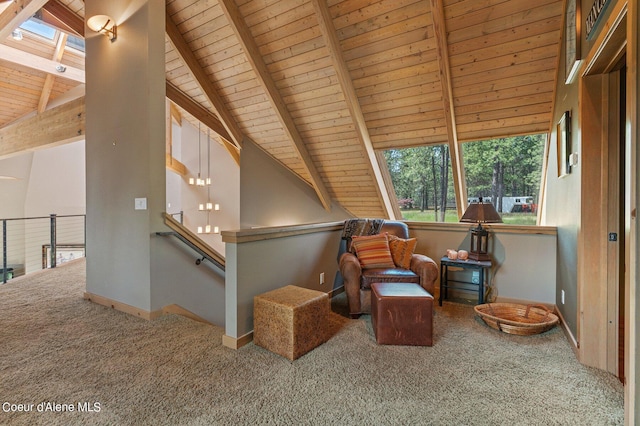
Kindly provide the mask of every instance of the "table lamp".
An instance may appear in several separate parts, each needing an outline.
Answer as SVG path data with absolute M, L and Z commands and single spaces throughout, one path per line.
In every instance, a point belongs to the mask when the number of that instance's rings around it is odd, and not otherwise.
M 469 253 L 469 259 L 480 261 L 486 261 L 491 259 L 488 253 L 488 231 L 482 227 L 482 223 L 502 223 L 501 218 L 491 203 L 484 203 L 481 196 L 478 202 L 471 202 L 459 222 L 477 223 L 477 227 L 471 229 L 471 241 Z

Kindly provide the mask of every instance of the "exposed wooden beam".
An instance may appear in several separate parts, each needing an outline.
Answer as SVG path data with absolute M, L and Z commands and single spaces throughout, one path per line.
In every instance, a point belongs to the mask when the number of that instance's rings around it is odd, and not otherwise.
M 227 132 L 226 138 L 235 144 L 237 148 L 241 148 L 244 136 L 239 126 L 227 109 L 222 99 L 217 95 L 216 90 L 205 71 L 199 63 L 193 52 L 184 39 L 178 28 L 173 22 L 170 16 L 166 14 L 166 31 L 170 42 L 189 70 L 194 80 L 198 85 L 211 104 Z M 217 132 L 213 127 L 209 127 L 213 130 Z
M 225 127 L 217 117 L 199 104 L 194 101 L 167 80 L 166 85 L 166 94 L 167 98 L 186 111 L 209 128 L 220 136 L 224 146 L 239 166 L 240 157 L 238 148 L 231 142 L 231 138 Z
M 39 101 L 37 110 L 39 114 L 46 109 L 55 80 L 55 76 L 52 74 L 47 74 L 43 87 Z M 67 34 L 59 32 L 55 50 L 52 59 L 56 62 L 60 62 L 64 53 L 64 49 L 66 42 L 67 38 Z
M 11 33 L 15 29 L 34 14 L 47 3 L 47 0 L 13 0 L 9 6 L 0 14 L 0 40 L 5 40 Z
M 33 117 L 16 122 L 0 129 L 0 159 L 17 153 L 51 147 L 81 140 L 85 138 L 85 99 L 82 97 L 46 111 Z
M 367 154 L 372 173 L 377 183 L 376 187 L 381 203 L 390 219 L 397 219 L 403 217 L 397 215 L 398 209 L 394 207 L 393 199 L 395 199 L 394 187 L 384 178 L 384 174 L 379 162 L 380 156 L 376 155 L 359 101 L 349 71 L 345 62 L 340 42 L 337 37 L 333 21 L 325 1 L 317 0 L 311 0 L 326 44 L 347 105 L 354 123 L 357 135 Z
M 174 172 L 179 175 L 186 176 L 187 172 L 187 167 L 182 163 L 167 153 L 165 157 L 166 157 L 165 162 L 166 168 Z
M 166 134 L 166 158 L 165 160 L 166 168 L 182 176 L 186 176 L 187 170 L 185 165 L 173 157 L 173 123 L 174 119 L 181 127 L 181 116 L 174 103 L 167 98 L 165 101 L 165 108 L 166 114 L 165 118 Z
M 388 167 L 385 156 L 383 151 L 377 150 L 375 152 L 378 164 L 380 168 L 382 176 L 384 180 L 394 213 L 391 217 L 395 217 L 396 220 L 400 220 L 403 217 L 397 198 L 390 173 Z
M 309 175 L 311 184 L 325 209 L 330 211 L 331 205 L 331 197 L 325 186 L 322 178 L 317 170 L 291 115 L 264 62 L 256 43 L 238 9 L 234 0 L 220 0 L 219 3 L 245 52 L 246 56 L 252 67 L 273 108 L 290 140 L 291 140 L 304 169 Z
M 467 207 L 466 188 L 466 182 L 462 156 L 457 134 L 457 128 L 453 98 L 446 30 L 444 12 L 444 8 L 442 0 L 430 0 L 431 12 L 436 42 L 436 52 L 442 89 L 442 99 L 447 132 L 447 136 L 454 182 L 454 188 L 458 217 L 462 216 Z
M 43 21 L 44 21 L 67 33 L 72 34 L 78 37 L 84 38 L 84 19 L 76 14 L 66 6 L 57 0 L 49 0 L 42 8 L 43 13 L 42 16 Z
M 50 59 L 45 58 L 4 45 L 0 44 L 0 59 L 50 74 L 52 74 L 57 77 L 64 78 L 81 83 L 85 83 L 85 71 L 77 68 L 65 65 L 64 73 L 56 70 L 60 63 Z

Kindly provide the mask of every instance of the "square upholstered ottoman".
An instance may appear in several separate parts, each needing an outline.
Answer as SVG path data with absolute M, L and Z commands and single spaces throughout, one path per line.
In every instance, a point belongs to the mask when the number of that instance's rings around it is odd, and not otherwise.
M 433 346 L 433 296 L 418 284 L 410 283 L 372 283 L 371 288 L 371 317 L 377 344 Z
M 255 344 L 287 358 L 291 360 L 295 360 L 326 341 L 328 337 L 327 322 L 329 318 L 330 306 L 329 298 L 327 293 L 295 286 L 289 285 L 284 287 L 264 293 L 254 297 L 254 332 L 253 339 Z

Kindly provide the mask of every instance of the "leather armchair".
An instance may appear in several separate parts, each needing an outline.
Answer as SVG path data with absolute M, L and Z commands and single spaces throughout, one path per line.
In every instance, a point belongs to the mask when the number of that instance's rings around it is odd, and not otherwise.
M 435 297 L 434 293 L 435 283 L 439 275 L 438 265 L 429 256 L 413 253 L 409 269 L 397 268 L 383 269 L 378 268 L 372 269 L 362 269 L 357 257 L 354 253 L 346 252 L 339 257 L 339 268 L 344 280 L 344 285 L 348 301 L 351 318 L 357 318 L 362 314 L 371 313 L 371 284 L 375 282 L 403 282 L 419 284 L 428 292 Z M 406 223 L 398 221 L 385 221 L 379 234 L 387 233 L 403 239 L 409 239 L 409 231 Z

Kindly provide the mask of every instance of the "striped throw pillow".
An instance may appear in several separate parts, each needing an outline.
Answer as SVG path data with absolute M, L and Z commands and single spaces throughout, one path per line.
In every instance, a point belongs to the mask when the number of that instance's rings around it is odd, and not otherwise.
M 389 245 L 386 234 L 378 234 L 380 235 L 366 236 L 353 236 L 352 240 L 352 244 L 355 249 L 357 257 L 363 269 L 382 268 L 394 268 L 395 266 L 389 247 Z

